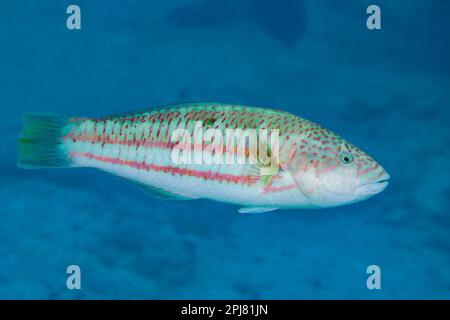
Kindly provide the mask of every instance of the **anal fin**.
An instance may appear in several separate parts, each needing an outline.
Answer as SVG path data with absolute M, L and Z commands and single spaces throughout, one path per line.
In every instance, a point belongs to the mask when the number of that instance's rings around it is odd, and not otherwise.
M 135 185 L 140 189 L 145 192 L 149 195 L 156 198 L 170 200 L 192 200 L 199 199 L 195 197 L 191 197 L 171 192 L 158 187 L 153 186 L 149 185 L 136 181 L 131 180 L 130 182 L 131 182 Z

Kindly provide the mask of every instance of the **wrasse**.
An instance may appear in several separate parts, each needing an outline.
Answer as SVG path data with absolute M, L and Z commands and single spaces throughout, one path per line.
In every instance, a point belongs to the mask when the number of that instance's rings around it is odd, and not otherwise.
M 354 203 L 368 198 L 384 190 L 388 184 L 389 174 L 371 157 L 333 132 L 314 123 L 286 112 L 272 109 L 213 103 L 192 103 L 168 106 L 157 109 L 96 118 L 73 118 L 50 114 L 29 114 L 25 116 L 23 128 L 19 141 L 18 167 L 30 169 L 65 167 L 93 167 L 125 178 L 139 186 L 152 195 L 160 198 L 189 200 L 202 198 L 240 205 L 242 213 L 256 213 L 289 208 L 324 208 Z M 188 159 L 198 158 L 199 153 L 212 146 L 213 140 L 221 142 L 214 145 L 213 155 L 233 156 L 236 162 L 174 161 L 174 153 L 176 149 Z M 245 149 L 224 148 L 232 144 L 225 133 L 230 130 L 238 130 L 234 138 L 245 142 Z M 265 146 L 272 162 L 261 161 L 249 150 L 256 146 Z M 262 145 L 262 138 L 248 142 L 251 129 L 272 133 Z M 184 137 L 181 142 L 173 139 L 181 129 L 201 136 Z M 215 133 L 207 138 L 201 134 L 209 131 Z M 277 140 L 277 144 L 271 144 L 269 140 Z M 189 143 L 194 146 L 183 150 Z

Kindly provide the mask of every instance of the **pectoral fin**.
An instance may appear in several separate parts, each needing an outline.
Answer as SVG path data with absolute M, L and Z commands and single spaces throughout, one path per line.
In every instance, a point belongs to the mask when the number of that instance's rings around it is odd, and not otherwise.
M 248 213 L 253 214 L 264 213 L 276 210 L 279 208 L 256 207 L 243 207 L 238 210 L 238 212 L 244 214 Z
M 243 173 L 245 175 L 249 175 L 255 177 L 260 185 L 264 187 L 270 185 L 274 176 L 280 173 L 281 169 L 279 165 L 276 161 L 265 164 L 262 163 L 258 160 L 254 160 L 255 164 L 248 164 Z

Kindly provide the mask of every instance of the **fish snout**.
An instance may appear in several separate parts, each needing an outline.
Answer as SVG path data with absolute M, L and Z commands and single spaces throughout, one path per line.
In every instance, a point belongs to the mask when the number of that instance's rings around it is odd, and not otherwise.
M 360 185 L 355 188 L 355 193 L 360 196 L 369 196 L 377 194 L 381 192 L 386 188 L 389 183 L 390 177 L 389 173 L 385 169 L 381 168 L 375 175 L 365 181 L 363 181 Z

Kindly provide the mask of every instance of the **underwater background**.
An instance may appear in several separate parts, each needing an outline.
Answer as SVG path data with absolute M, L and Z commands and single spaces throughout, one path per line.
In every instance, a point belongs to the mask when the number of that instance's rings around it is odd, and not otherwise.
M 350 1 L 260 0 L 70 1 L 0 0 L 0 171 L 0 298 L 75 299 L 297 299 L 305 298 L 332 299 L 450 299 L 450 132 L 450 2 L 442 0 Z M 373 156 L 392 176 L 387 190 L 368 200 L 354 205 L 322 210 L 290 210 L 254 215 L 237 214 L 238 207 L 205 200 L 184 202 L 157 200 L 112 176 L 93 169 L 24 170 L 16 167 L 16 148 L 23 114 L 35 111 L 95 117 L 183 101 L 207 101 L 279 108 L 318 123 L 338 133 Z M 382 30 L 366 29 L 366 8 L 371 3 L 381 7 Z M 66 29 L 66 8 L 72 3 L 81 6 L 81 30 Z M 75 263 L 81 267 L 81 290 L 66 289 L 66 267 Z M 366 267 L 374 264 L 381 266 L 381 290 L 368 290 Z

